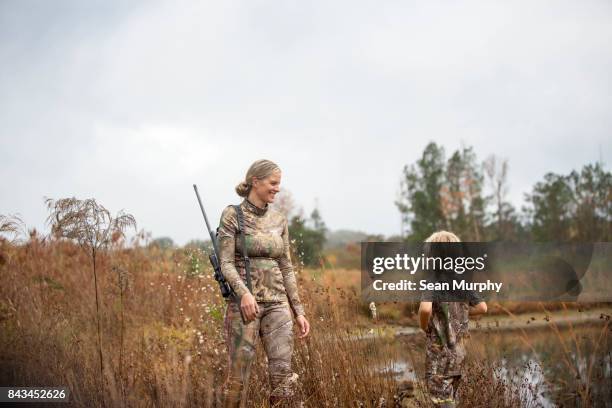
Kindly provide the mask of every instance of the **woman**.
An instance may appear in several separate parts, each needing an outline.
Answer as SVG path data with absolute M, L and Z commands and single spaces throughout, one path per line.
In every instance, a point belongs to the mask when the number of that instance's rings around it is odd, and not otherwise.
M 234 206 L 228 206 L 222 213 L 218 234 L 221 270 L 224 276 L 236 294 L 237 301 L 229 301 L 226 310 L 224 324 L 229 357 L 229 368 L 224 390 L 224 406 L 238 406 L 246 403 L 250 367 L 254 357 L 257 337 L 261 338 L 268 360 L 271 389 L 270 405 L 289 400 L 293 395 L 293 386 L 297 377 L 291 370 L 291 358 L 293 350 L 293 311 L 299 328 L 299 338 L 305 338 L 311 330 L 298 294 L 297 284 L 291 263 L 287 219 L 283 214 L 269 207 L 280 190 L 281 172 L 276 164 L 268 160 L 258 160 L 250 166 L 243 181 L 235 188 L 238 195 L 245 198 L 240 205 L 243 215 L 242 225 L 245 234 L 244 242 L 238 232 L 238 215 Z M 242 242 L 246 243 L 246 251 L 249 258 L 252 292 L 247 287 Z

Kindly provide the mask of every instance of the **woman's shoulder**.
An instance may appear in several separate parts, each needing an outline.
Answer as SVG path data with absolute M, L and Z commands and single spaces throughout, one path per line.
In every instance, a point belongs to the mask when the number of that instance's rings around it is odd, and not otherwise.
M 230 204 L 223 208 L 222 215 L 224 215 L 235 214 L 235 210 L 234 205 Z
M 227 205 L 223 210 L 221 216 L 221 223 L 235 223 L 235 222 L 237 218 L 236 210 L 233 205 Z

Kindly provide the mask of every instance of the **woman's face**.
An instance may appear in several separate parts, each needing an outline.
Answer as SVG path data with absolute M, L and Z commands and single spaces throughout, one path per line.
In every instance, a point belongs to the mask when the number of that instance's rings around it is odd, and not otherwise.
M 266 203 L 273 203 L 275 196 L 280 190 L 281 174 L 281 170 L 276 170 L 269 176 L 263 179 L 253 179 L 253 183 L 252 188 L 253 191 L 259 199 Z

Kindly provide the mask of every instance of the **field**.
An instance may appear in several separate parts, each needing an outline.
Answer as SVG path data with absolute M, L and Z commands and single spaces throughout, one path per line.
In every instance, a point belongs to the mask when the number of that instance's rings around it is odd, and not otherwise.
M 95 280 L 93 258 L 76 243 L 31 233 L 28 241 L 17 244 L 0 240 L 0 377 L 2 386 L 67 386 L 71 392 L 71 406 L 215 406 L 224 379 L 227 355 L 221 329 L 225 303 L 219 294 L 205 254 L 197 248 L 161 249 L 147 244 L 143 235 L 128 244 L 119 238 L 95 256 Z M 296 339 L 294 370 L 299 376 L 298 397 L 306 407 L 337 406 L 391 406 L 400 402 L 405 406 L 429 406 L 422 387 L 423 336 L 395 337 L 392 328 L 415 326 L 416 304 L 379 304 L 379 322 L 372 323 L 366 306 L 359 302 L 359 271 L 324 265 L 319 269 L 297 269 L 301 293 L 312 328 L 312 335 L 302 341 Z M 609 314 L 602 314 L 600 321 L 586 329 L 572 325 L 567 329 L 550 322 L 536 333 L 520 328 L 502 335 L 475 332 L 462 393 L 465 406 L 540 406 L 552 401 L 568 406 L 607 406 L 612 388 Z M 551 365 L 549 356 L 531 371 L 541 370 L 539 381 L 518 381 L 510 372 L 515 368 L 503 364 L 506 352 L 521 349 L 534 354 L 542 337 L 558 346 L 559 353 L 553 356 L 556 365 Z M 260 346 L 252 374 L 249 394 L 250 406 L 266 407 L 268 391 L 265 359 Z M 560 304 L 516 304 L 493 305 L 491 312 L 506 315 L 556 309 L 564 313 L 587 305 Z M 397 375 L 399 363 L 412 366 L 413 375 Z M 530 320 L 523 313 L 515 319 Z

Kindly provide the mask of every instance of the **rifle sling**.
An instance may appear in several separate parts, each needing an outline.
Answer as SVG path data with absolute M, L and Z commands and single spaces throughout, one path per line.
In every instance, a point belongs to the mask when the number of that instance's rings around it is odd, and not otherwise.
M 246 241 L 244 229 L 244 216 L 240 205 L 233 205 L 236 212 L 238 224 L 238 231 L 237 231 L 240 235 L 242 250 L 242 254 L 245 266 L 246 280 L 246 286 L 252 294 L 252 288 L 250 270 L 250 260 L 247 254 Z

